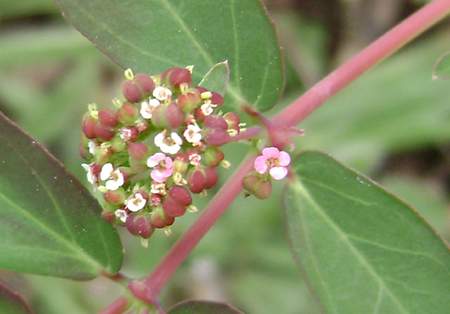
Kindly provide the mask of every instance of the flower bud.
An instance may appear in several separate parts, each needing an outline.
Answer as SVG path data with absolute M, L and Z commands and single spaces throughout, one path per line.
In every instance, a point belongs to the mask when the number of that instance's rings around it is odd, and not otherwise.
M 169 199 L 169 197 L 175 200 L 176 202 L 185 206 L 189 206 L 192 202 L 192 198 L 189 192 L 186 188 L 179 186 L 174 186 L 169 190 L 167 198 L 168 197 Z
M 141 236 L 141 237 L 146 239 L 150 237 L 151 236 L 153 232 L 153 228 L 149 220 L 146 216 L 138 215 L 128 215 L 125 225 L 128 230 L 131 234 Z
M 125 142 L 132 142 L 136 141 L 139 135 L 138 129 L 135 127 L 124 127 L 119 130 L 119 135 L 121 139 Z
M 188 169 L 189 163 L 185 160 L 187 159 L 179 158 L 178 157 L 174 160 L 173 165 L 174 173 L 179 173 L 183 174 Z
M 205 127 L 213 129 L 217 129 L 226 130 L 228 129 L 228 125 L 226 121 L 223 117 L 219 116 L 214 116 L 210 115 L 205 117 L 204 122 Z
M 123 83 L 122 88 L 122 92 L 126 100 L 133 103 L 137 103 L 137 102 L 141 101 L 143 96 L 140 89 L 134 80 L 128 80 Z
M 134 80 L 136 85 L 140 88 L 141 92 L 145 94 L 146 95 L 148 95 L 152 93 L 155 87 L 155 84 L 153 80 L 149 75 L 140 73 L 136 74 Z
M 92 139 L 96 138 L 95 128 L 97 124 L 97 120 L 92 117 L 88 115 L 86 115 L 82 123 L 82 129 L 84 134 L 88 139 Z
M 167 106 L 163 105 L 158 106 L 153 112 L 152 121 L 157 128 L 172 129 L 178 128 L 184 121 L 184 112 L 175 104 L 173 103 Z
M 162 207 L 163 205 L 164 212 L 167 216 L 172 217 L 178 217 L 184 215 L 186 211 L 186 206 L 179 203 L 171 197 L 166 197 L 166 198 L 163 202 Z
M 188 69 L 184 68 L 175 67 L 167 70 L 162 74 L 162 79 L 169 84 L 174 87 L 179 87 L 182 83 L 191 84 L 192 82 L 192 77 L 191 73 Z
M 154 208 L 151 214 L 150 219 L 151 225 L 155 228 L 163 228 L 167 226 L 169 226 L 173 224 L 175 219 L 165 214 L 163 208 L 161 207 L 158 207 Z
M 118 111 L 117 115 L 120 122 L 126 125 L 133 125 L 138 117 L 139 112 L 138 111 L 137 107 L 132 104 L 128 103 L 124 103 Z
M 145 144 L 141 143 L 129 143 L 128 148 L 128 152 L 132 159 L 137 160 L 142 160 L 148 156 L 148 148 Z
M 223 105 L 224 101 L 224 100 L 223 96 L 215 92 L 212 92 L 211 103 L 215 105 L 219 106 Z
M 205 189 L 210 189 L 216 185 L 218 180 L 218 176 L 216 168 L 210 167 L 209 167 L 205 169 L 205 176 L 206 180 L 205 185 Z
M 200 193 L 205 189 L 206 183 L 206 178 L 205 173 L 199 168 L 197 168 L 190 172 L 190 173 L 188 177 L 188 184 L 189 188 L 192 193 Z
M 101 213 L 101 217 L 106 221 L 109 223 L 113 223 L 115 219 L 115 216 L 113 212 L 108 211 L 104 211 Z
M 228 130 L 229 129 L 235 130 L 239 132 L 240 128 L 239 126 L 240 122 L 240 118 L 239 117 L 236 113 L 232 112 L 227 112 L 223 117 L 225 120 L 228 126 Z
M 219 165 L 220 163 L 224 158 L 224 154 L 218 147 L 214 146 L 208 146 L 206 149 L 202 158 L 203 163 L 207 166 L 211 167 L 215 167 Z
M 118 123 L 117 113 L 114 110 L 110 109 L 101 109 L 98 114 L 100 124 L 101 124 L 106 127 L 115 127 Z
M 104 141 L 108 141 L 112 139 L 114 137 L 115 133 L 113 128 L 105 126 L 101 124 L 97 123 L 95 126 L 95 133 L 96 137 Z
M 243 186 L 246 191 L 260 199 L 264 199 L 268 198 L 271 194 L 272 190 L 272 186 L 271 181 L 264 178 L 255 172 L 253 172 L 249 174 L 243 179 Z
M 227 143 L 228 142 L 230 137 L 226 130 L 219 129 L 210 129 L 206 131 L 205 141 L 208 145 L 221 146 Z
M 177 105 L 186 113 L 190 113 L 201 104 L 201 99 L 200 94 L 197 90 L 193 90 L 179 96 L 178 98 Z
M 119 189 L 114 191 L 109 191 L 105 192 L 103 196 L 106 202 L 107 202 L 110 204 L 116 205 L 120 205 L 123 204 L 126 198 L 126 197 L 125 193 L 123 189 Z

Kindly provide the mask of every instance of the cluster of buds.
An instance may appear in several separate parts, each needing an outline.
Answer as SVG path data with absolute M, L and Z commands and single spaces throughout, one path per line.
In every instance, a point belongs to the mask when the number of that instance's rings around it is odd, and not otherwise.
M 276 147 L 267 147 L 262 150 L 261 156 L 260 154 L 254 161 L 254 170 L 245 177 L 243 181 L 243 186 L 246 191 L 260 199 L 268 198 L 271 194 L 272 190 L 272 180 L 283 180 L 288 174 L 288 167 L 291 161 L 290 155 L 286 151 L 281 151 Z
M 192 84 L 192 68 L 171 68 L 159 75 L 133 74 L 131 70 L 125 71 L 126 81 L 122 85 L 123 100 L 114 99 L 115 108 L 106 108 L 98 109 L 96 105 L 90 105 L 82 123 L 82 141 L 80 149 L 81 156 L 87 161 L 82 165 L 87 173 L 87 179 L 101 195 L 102 204 L 104 208 L 103 216 L 110 222 L 126 227 L 130 233 L 148 239 L 156 228 L 164 228 L 167 233 L 176 218 L 184 215 L 186 211 L 197 211 L 192 202 L 192 193 L 204 193 L 215 186 L 218 180 L 217 169 L 218 165 L 229 166 L 220 147 L 242 131 L 239 116 L 232 112 L 224 114 L 216 110 L 225 102 L 220 94 Z

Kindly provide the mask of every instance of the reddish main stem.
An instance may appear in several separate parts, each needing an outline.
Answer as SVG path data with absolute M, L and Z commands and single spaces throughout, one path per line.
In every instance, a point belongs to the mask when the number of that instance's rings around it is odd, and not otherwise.
M 319 82 L 293 103 L 273 118 L 274 122 L 288 126 L 293 126 L 298 124 L 312 112 L 332 96 L 345 87 L 370 68 L 392 54 L 425 30 L 447 15 L 450 10 L 450 0 L 435 0 L 404 21 L 377 40 L 357 55 Z M 176 244 L 155 269 L 152 274 L 143 281 L 147 288 L 149 300 L 156 299 L 164 285 L 201 239 L 240 193 L 242 189 L 241 183 L 244 176 L 252 167 L 253 158 L 248 158 L 216 195 L 199 218 Z M 260 128 L 251 128 L 238 137 L 244 139 L 255 136 L 260 132 Z

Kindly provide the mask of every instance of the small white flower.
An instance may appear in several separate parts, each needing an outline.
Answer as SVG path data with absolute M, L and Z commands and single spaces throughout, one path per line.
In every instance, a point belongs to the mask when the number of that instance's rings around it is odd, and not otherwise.
M 183 134 L 185 138 L 188 142 L 193 144 L 195 146 L 199 145 L 202 139 L 201 128 L 196 124 L 189 124 Z
M 172 93 L 170 89 L 163 87 L 159 86 L 155 88 L 153 92 L 153 96 L 157 99 L 161 101 L 164 101 L 168 99 L 172 96 Z
M 165 195 L 166 193 L 166 187 L 165 183 L 163 183 L 153 182 L 151 185 L 151 192 L 152 194 L 156 194 Z
M 140 112 L 141 116 L 145 119 L 151 119 L 152 117 L 153 111 L 160 105 L 160 101 L 157 99 L 156 99 L 153 98 L 146 101 L 143 101 L 141 104 Z
M 211 101 L 207 100 L 209 101 L 205 101 L 205 103 L 201 106 L 201 110 L 204 115 L 207 116 L 211 115 L 212 114 L 214 109 L 216 106 L 211 103 Z
M 178 134 L 174 132 L 170 132 L 170 134 L 165 130 L 156 135 L 154 139 L 154 142 L 156 146 L 160 148 L 162 152 L 173 155 L 177 153 L 180 149 L 183 142 L 181 138 Z
M 121 221 L 124 223 L 126 222 L 128 215 L 126 211 L 122 209 L 117 209 L 115 212 L 115 216 Z
M 95 142 L 93 141 L 88 141 L 88 150 L 90 154 L 95 155 L 95 151 L 97 146 Z
M 119 169 L 114 170 L 114 169 L 111 163 L 108 163 L 104 165 L 103 166 L 100 173 L 100 178 L 102 181 L 106 181 L 105 186 L 107 190 L 116 190 L 124 184 L 124 177 L 122 173 L 121 173 Z
M 125 201 L 125 204 L 128 209 L 133 212 L 136 212 L 140 210 L 145 207 L 147 201 L 143 196 L 141 193 L 136 193 L 131 196 Z
M 190 164 L 194 166 L 198 166 L 199 165 L 201 160 L 201 156 L 199 154 L 195 153 L 191 154 L 190 154 L 188 158 L 189 158 Z
M 93 185 L 95 185 L 97 181 L 97 178 L 95 174 L 93 173 L 92 164 L 88 164 L 84 163 L 80 165 L 86 170 L 86 177 L 89 183 L 90 183 Z

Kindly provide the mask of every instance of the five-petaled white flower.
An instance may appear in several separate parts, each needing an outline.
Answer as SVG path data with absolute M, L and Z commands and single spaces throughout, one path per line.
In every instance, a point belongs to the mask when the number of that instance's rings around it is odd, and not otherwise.
M 213 104 L 212 104 L 210 100 L 207 100 L 202 106 L 201 104 L 201 108 L 200 108 L 202 112 L 205 116 L 208 116 L 212 114 L 214 109 L 217 106 Z
M 192 153 L 194 154 L 190 154 L 188 158 L 189 158 L 189 160 L 190 164 L 194 166 L 198 166 L 200 163 L 201 159 L 201 155 L 200 155 L 196 153 Z
M 196 124 L 189 124 L 183 134 L 186 140 L 194 146 L 195 146 L 199 145 L 202 139 L 201 128 Z
M 159 105 L 160 107 L 160 101 L 157 99 L 153 98 L 142 102 L 141 105 L 140 112 L 141 116 L 145 119 L 151 119 L 153 114 L 153 112 Z
M 181 138 L 177 133 L 173 132 L 168 133 L 166 129 L 156 135 L 154 139 L 154 142 L 156 146 L 160 148 L 162 152 L 173 155 L 177 153 L 180 149 L 183 142 Z
M 108 163 L 104 165 L 103 166 L 100 173 L 100 179 L 105 182 L 105 186 L 107 190 L 116 190 L 124 184 L 124 177 L 122 173 L 119 169 L 114 169 L 112 163 Z
M 84 163 L 81 165 L 86 171 L 86 177 L 89 183 L 90 183 L 93 185 L 95 185 L 97 181 L 97 177 L 94 173 L 92 165 L 94 164 L 88 164 Z
M 160 86 L 159 86 L 155 88 L 153 92 L 153 96 L 157 99 L 161 101 L 164 101 L 168 99 L 172 96 L 172 93 L 170 89 Z
M 115 216 L 121 221 L 124 223 L 126 222 L 128 215 L 126 211 L 122 209 L 117 209 L 115 212 Z
M 147 201 L 141 193 L 137 192 L 129 197 L 125 202 L 126 207 L 132 212 L 136 212 L 140 210 L 146 206 Z

